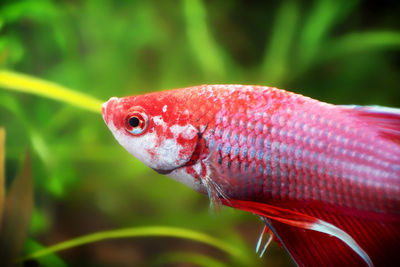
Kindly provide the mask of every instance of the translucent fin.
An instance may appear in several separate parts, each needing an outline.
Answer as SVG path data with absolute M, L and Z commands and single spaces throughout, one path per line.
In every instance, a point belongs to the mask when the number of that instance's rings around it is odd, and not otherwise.
M 260 247 L 263 239 L 263 237 L 266 233 L 268 231 L 268 227 L 265 225 L 261 233 L 257 242 L 256 249 L 256 253 L 258 253 Z
M 211 172 L 209 168 L 206 164 L 203 164 L 203 167 L 206 168 L 206 175 L 203 177 L 201 177 L 202 184 L 203 184 L 207 191 L 208 196 L 210 200 L 210 209 L 213 211 L 219 211 L 222 204 L 220 199 L 223 199 L 226 203 L 230 203 L 229 198 L 222 189 L 220 185 L 214 181 L 211 177 Z
M 374 266 L 372 262 L 372 261 L 368 255 L 357 243 L 351 236 L 342 230 L 335 226 L 331 224 L 321 220 L 319 220 L 309 229 L 316 231 L 328 234 L 336 237 L 342 241 L 360 256 L 367 264 L 370 267 Z
M 235 200 L 231 199 L 230 202 L 230 206 L 238 209 L 245 210 L 281 223 L 299 228 L 320 232 L 337 238 L 353 251 L 369 266 L 373 266 L 372 260 L 369 256 L 356 240 L 343 230 L 330 223 L 309 215 L 283 208 L 273 206 L 268 204 L 248 201 Z M 260 242 L 259 248 L 261 245 L 261 240 Z
M 269 246 L 271 243 L 273 239 L 273 234 L 271 233 L 270 232 L 269 237 L 263 248 L 263 249 L 259 255 L 260 259 L 263 256 L 266 250 Z
M 268 248 L 272 241 L 274 236 L 272 232 L 268 227 L 269 226 L 265 225 L 259 237 L 256 247 L 256 254 L 259 254 L 260 259 L 264 254 L 267 248 Z M 268 235 L 268 238 L 261 251 L 260 250 L 261 245 L 263 240 L 264 235 Z

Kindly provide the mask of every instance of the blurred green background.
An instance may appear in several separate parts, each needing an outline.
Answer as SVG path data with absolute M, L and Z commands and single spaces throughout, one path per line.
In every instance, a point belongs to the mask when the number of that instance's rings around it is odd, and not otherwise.
M 0 6 L 0 68 L 24 73 L 54 82 L 103 100 L 113 96 L 123 96 L 206 83 L 235 83 L 269 85 L 282 88 L 335 104 L 348 104 L 400 106 L 400 5 L 398 1 L 323 0 L 319 1 L 209 1 L 201 0 L 163 1 L 112 1 L 108 0 L 74 1 L 26 0 L 22 1 L 2 0 Z M 118 145 L 105 125 L 100 115 L 66 104 L 34 95 L 4 90 L 0 86 L 0 125 L 7 130 L 6 149 L 6 183 L 8 187 L 21 168 L 26 149 L 32 152 L 34 187 L 34 205 L 27 242 L 37 242 L 45 246 L 97 231 L 125 227 L 160 225 L 188 228 L 214 236 L 235 246 L 248 256 L 246 266 L 293 266 L 285 251 L 275 243 L 261 260 L 253 253 L 256 242 L 263 225 L 255 216 L 226 208 L 216 213 L 209 212 L 209 203 L 207 198 L 172 180 L 157 174 L 139 162 Z M 184 239 L 153 237 L 147 238 L 105 241 L 74 248 L 57 254 L 67 265 L 104 266 L 221 266 L 241 265 L 235 259 L 212 247 Z

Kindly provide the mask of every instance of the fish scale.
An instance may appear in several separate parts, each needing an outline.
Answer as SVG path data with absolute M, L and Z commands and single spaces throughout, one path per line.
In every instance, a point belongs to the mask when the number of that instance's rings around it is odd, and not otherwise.
M 365 184 L 370 179 L 386 179 L 395 173 L 391 172 L 389 168 L 381 165 L 392 166 L 386 154 L 378 153 L 388 148 L 388 144 L 382 142 L 380 147 L 376 148 L 377 153 L 368 147 L 368 136 L 356 141 L 350 141 L 360 135 L 360 130 L 352 129 L 354 123 L 344 116 L 338 117 L 329 116 L 332 106 L 313 101 L 312 106 L 302 110 L 296 109 L 296 97 L 303 98 L 295 95 L 284 102 L 271 117 L 269 113 L 243 109 L 241 113 L 230 111 L 231 103 L 220 103 L 222 108 L 213 125 L 219 134 L 212 134 L 211 138 L 218 151 L 218 163 L 225 174 L 229 173 L 229 188 L 235 183 L 235 188 L 225 193 L 234 196 L 239 190 L 242 198 L 259 198 L 260 194 L 256 192 L 262 191 L 264 200 L 269 198 L 285 200 L 286 199 L 323 201 L 331 204 L 355 207 L 368 210 L 372 209 L 377 210 L 390 208 L 380 205 L 385 195 L 393 195 L 396 189 L 372 189 Z M 255 174 L 254 178 L 247 181 L 242 181 L 241 177 Z M 257 130 L 256 124 L 263 125 L 269 125 L 261 131 Z M 241 138 L 236 137 L 233 133 L 237 130 L 241 131 Z M 334 161 L 334 168 L 330 173 L 328 165 Z M 363 191 L 371 189 L 372 193 L 366 196 Z M 233 153 L 237 148 L 243 152 L 237 155 Z M 258 160 L 256 155 L 263 154 L 263 160 Z M 263 141 L 261 145 L 254 141 L 258 138 Z M 239 165 L 243 168 L 233 168 L 232 165 Z M 267 102 L 261 106 L 273 106 Z M 365 158 L 355 157 L 363 153 Z M 318 113 L 325 116 L 322 121 Z M 286 111 L 297 110 L 295 114 Z M 294 166 L 290 166 L 288 162 L 294 162 Z M 324 160 L 317 160 L 322 156 Z M 375 194 L 382 191 L 384 194 Z M 314 110 L 319 110 L 316 115 Z M 226 181 L 215 181 L 222 183 Z
M 289 252 L 299 266 L 328 266 L 347 265 L 389 266 L 400 262 L 400 256 L 397 250 L 400 245 L 400 110 L 380 107 L 338 106 L 317 101 L 307 97 L 270 87 L 239 85 L 205 85 L 123 98 L 112 98 L 103 105 L 103 118 L 119 143 L 148 166 L 181 182 L 202 193 L 208 194 L 212 202 L 216 202 L 259 215 L 277 238 Z M 129 123 L 132 116 L 142 122 L 139 129 Z

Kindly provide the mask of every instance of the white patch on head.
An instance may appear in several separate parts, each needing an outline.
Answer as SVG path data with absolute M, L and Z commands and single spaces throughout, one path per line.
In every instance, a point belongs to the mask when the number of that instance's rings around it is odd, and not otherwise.
M 179 136 L 185 139 L 190 140 L 194 138 L 197 134 L 197 129 L 193 126 L 189 124 L 187 125 L 182 126 L 175 124 L 170 127 L 170 131 L 174 134 L 174 138 L 178 138 Z M 168 127 L 161 116 L 155 116 L 151 119 L 153 119 L 154 124 L 158 126 L 162 126 L 164 130 Z
M 160 125 L 164 127 L 165 129 L 166 125 L 164 121 L 161 116 L 155 116 L 151 119 L 153 119 L 153 121 L 156 125 Z
M 183 168 L 179 168 L 168 174 L 168 176 L 177 181 L 187 186 L 196 191 L 201 192 L 205 192 L 204 186 L 201 184 L 199 180 L 197 180 L 190 174 L 186 171 L 186 167 L 181 167 Z
M 179 158 L 180 151 L 182 150 L 182 146 L 178 144 L 177 144 L 176 140 L 172 139 L 165 139 L 157 149 L 156 151 L 156 155 L 157 159 L 156 159 L 159 163 L 158 169 L 171 169 L 177 166 L 181 165 L 185 163 L 187 159 L 186 158 L 180 159 Z
M 105 112 L 108 102 L 103 104 L 103 115 L 108 127 L 116 139 L 127 151 L 149 167 L 160 170 L 173 171 L 168 175 L 172 178 L 198 191 L 205 191 L 199 180 L 188 172 L 188 167 L 183 166 L 186 162 L 190 160 L 191 154 L 190 147 L 182 147 L 186 145 L 178 143 L 177 139 L 182 143 L 182 138 L 188 140 L 188 145 L 194 148 L 196 140 L 197 131 L 195 127 L 191 125 L 179 126 L 181 125 L 174 125 L 169 129 L 174 137 L 166 140 L 165 136 L 158 136 L 156 131 L 151 130 L 141 135 L 133 136 L 126 132 L 124 128 L 118 130 L 113 121 Z M 158 127 L 166 131 L 168 126 L 161 116 L 155 116 L 149 119 Z M 162 108 L 164 113 L 167 109 L 167 104 Z M 119 98 L 111 98 L 110 101 L 117 101 Z M 196 172 L 200 172 L 199 166 L 196 166 Z M 119 101 L 114 104 L 120 105 Z M 117 105 L 116 109 L 120 109 Z M 185 152 L 181 151 L 185 148 Z
M 173 138 L 167 139 L 158 136 L 155 131 L 146 133 L 139 136 L 131 136 L 123 130 L 118 130 L 111 119 L 107 125 L 119 143 L 131 154 L 148 166 L 154 169 L 169 170 L 176 168 L 185 164 L 191 155 L 186 155 L 182 157 L 181 152 L 183 149 L 182 145 L 177 142 L 178 137 L 180 137 L 191 141 L 197 134 L 196 128 L 191 125 L 180 126 L 178 125 L 173 125 L 170 129 L 174 136 Z M 154 116 L 152 119 L 155 125 L 160 126 L 165 130 L 168 126 L 161 116 Z M 155 144 L 159 144 L 157 148 Z
M 189 124 L 188 125 L 182 126 L 178 125 L 174 125 L 170 127 L 171 132 L 173 133 L 175 138 L 176 138 L 179 136 L 180 136 L 185 139 L 189 140 L 194 138 L 197 134 L 197 129 L 193 126 Z
M 157 168 L 154 163 L 156 163 L 152 158 L 152 156 L 146 150 L 152 148 L 157 139 L 156 133 L 148 133 L 141 136 L 132 137 L 118 130 L 115 126 L 112 120 L 110 120 L 108 126 L 118 142 L 131 154 L 137 158 L 142 162 L 148 166 L 152 168 Z
M 167 110 L 167 105 L 164 105 L 162 109 L 163 112 L 165 113 Z

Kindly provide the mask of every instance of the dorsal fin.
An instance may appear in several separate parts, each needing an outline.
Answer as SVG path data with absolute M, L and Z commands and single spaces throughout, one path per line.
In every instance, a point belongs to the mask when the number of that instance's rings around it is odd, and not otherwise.
M 347 105 L 343 105 L 342 108 L 347 111 L 356 116 L 361 120 L 373 127 L 377 128 L 380 135 L 393 141 L 398 144 L 400 144 L 400 109 L 377 106 L 363 106 Z

